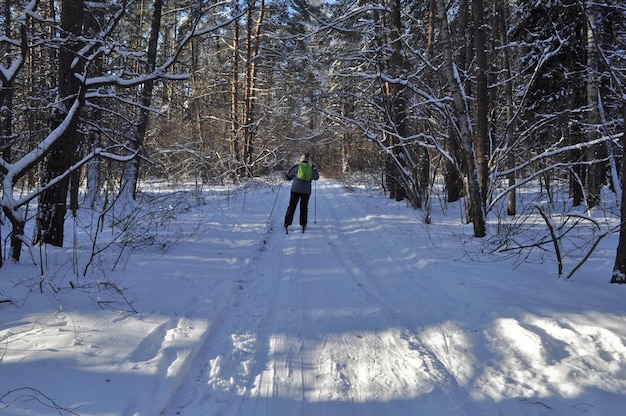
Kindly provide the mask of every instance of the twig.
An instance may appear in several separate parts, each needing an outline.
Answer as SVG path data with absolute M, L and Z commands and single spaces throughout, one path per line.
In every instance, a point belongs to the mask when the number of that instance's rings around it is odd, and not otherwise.
M 11 404 L 19 400 L 28 401 L 33 400 L 48 408 L 53 409 L 60 415 L 66 414 L 74 416 L 79 416 L 79 414 L 69 409 L 60 407 L 55 401 L 38 390 L 30 387 L 24 387 L 11 390 L 4 394 L 0 395 L 0 410 L 9 408 Z M 9 397 L 12 395 L 17 396 L 13 398 Z M 9 398 L 10 398 L 9 402 L 4 402 Z
M 610 230 L 606 232 L 598 236 L 598 237 L 592 246 L 583 258 L 570 272 L 566 277 L 567 279 L 571 278 L 576 271 L 587 261 L 593 252 L 602 240 L 607 236 L 613 233 L 615 231 Z
M 536 405 L 540 405 L 548 409 L 551 409 L 551 407 L 540 401 L 533 402 L 525 398 L 523 400 L 531 404 Z
M 553 226 L 550 220 L 544 210 L 540 205 L 536 205 L 537 209 L 545 221 L 550 233 L 553 243 L 555 249 L 555 253 L 557 258 L 558 270 L 558 275 L 561 276 L 563 272 L 563 265 L 561 253 L 558 241 L 558 237 L 557 237 Z

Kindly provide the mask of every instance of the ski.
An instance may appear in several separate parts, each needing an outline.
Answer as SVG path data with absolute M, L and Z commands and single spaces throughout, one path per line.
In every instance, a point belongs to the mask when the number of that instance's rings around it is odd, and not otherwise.
M 284 226 L 283 229 L 284 227 L 285 234 L 289 234 L 288 226 Z M 301 229 L 301 233 L 304 234 L 306 227 L 302 227 Z

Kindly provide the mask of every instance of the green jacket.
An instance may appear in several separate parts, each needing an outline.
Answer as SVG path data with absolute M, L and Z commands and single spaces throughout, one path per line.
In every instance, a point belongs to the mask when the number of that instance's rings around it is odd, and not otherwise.
M 306 194 L 311 194 L 311 179 L 312 180 L 319 180 L 319 173 L 315 165 L 312 165 L 312 176 L 310 180 L 301 180 L 296 177 L 298 170 L 299 163 L 292 167 L 289 171 L 285 173 L 285 178 L 288 180 L 293 180 L 291 190 L 291 192 Z M 308 161 L 300 162 L 301 163 L 309 163 Z

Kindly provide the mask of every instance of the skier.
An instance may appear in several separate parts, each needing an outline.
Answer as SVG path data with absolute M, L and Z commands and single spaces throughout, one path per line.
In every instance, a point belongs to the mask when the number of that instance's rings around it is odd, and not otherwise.
M 285 216 L 284 223 L 285 232 L 288 233 L 288 228 L 292 223 L 296 207 L 300 202 L 300 223 L 303 233 L 307 225 L 308 217 L 308 204 L 311 193 L 311 180 L 315 180 L 319 179 L 319 174 L 315 165 L 310 164 L 310 154 L 306 151 L 300 158 L 300 162 L 292 167 L 289 171 L 284 174 L 285 180 L 293 180 L 291 190 L 290 202 Z

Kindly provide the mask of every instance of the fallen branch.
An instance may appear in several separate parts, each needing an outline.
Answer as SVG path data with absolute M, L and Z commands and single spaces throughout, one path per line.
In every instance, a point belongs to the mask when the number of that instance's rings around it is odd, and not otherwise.
M 540 401 L 536 401 L 534 402 L 529 400 L 525 398 L 523 400 L 531 404 L 535 405 L 539 405 L 544 407 L 548 409 L 551 409 L 551 407 Z
M 11 390 L 4 394 L 0 395 L 0 411 L 11 407 L 12 404 L 18 401 L 26 402 L 27 401 L 34 401 L 47 408 L 53 409 L 60 415 L 65 415 L 78 416 L 80 415 L 73 410 L 64 408 L 58 405 L 55 401 L 38 390 L 30 387 L 24 387 Z
M 545 211 L 541 205 L 535 205 L 540 214 L 543 218 L 549 230 L 554 247 L 555 251 L 555 254 L 557 258 L 558 269 L 558 273 L 559 277 L 563 274 L 563 266 L 562 257 L 559 245 L 557 236 L 553 225 Z
M 566 277 L 567 279 L 571 278 L 576 271 L 586 262 L 599 244 L 605 237 L 615 232 L 614 230 L 610 230 L 606 232 L 598 236 L 598 237 L 589 250 L 583 258 L 570 272 Z

